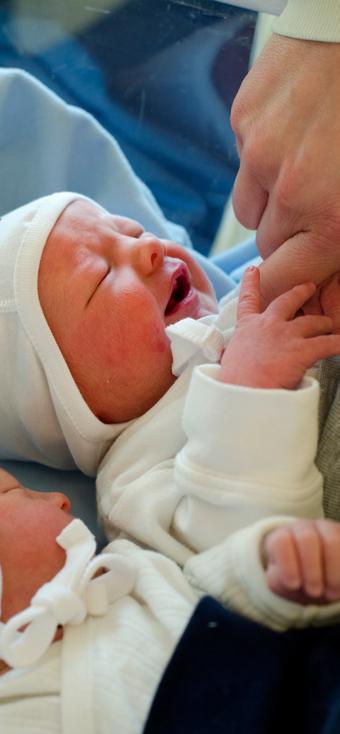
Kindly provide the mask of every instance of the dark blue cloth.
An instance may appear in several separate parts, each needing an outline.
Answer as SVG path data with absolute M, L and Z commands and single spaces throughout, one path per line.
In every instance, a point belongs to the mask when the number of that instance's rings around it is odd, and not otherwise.
M 340 625 L 276 633 L 226 610 L 217 602 L 207 596 L 198 605 L 167 667 L 158 689 L 143 734 L 340 734 Z

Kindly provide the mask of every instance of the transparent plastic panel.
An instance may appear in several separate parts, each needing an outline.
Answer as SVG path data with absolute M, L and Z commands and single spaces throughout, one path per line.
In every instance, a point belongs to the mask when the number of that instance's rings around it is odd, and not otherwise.
M 185 226 L 198 250 L 208 254 L 236 173 L 238 163 L 234 139 L 229 122 L 229 112 L 233 98 L 247 70 L 256 14 L 212 0 L 82 0 L 9 0 L 0 3 L 0 58 L 2 67 L 19 67 L 30 72 L 64 99 L 89 111 L 118 141 L 136 172 L 148 185 L 168 218 Z

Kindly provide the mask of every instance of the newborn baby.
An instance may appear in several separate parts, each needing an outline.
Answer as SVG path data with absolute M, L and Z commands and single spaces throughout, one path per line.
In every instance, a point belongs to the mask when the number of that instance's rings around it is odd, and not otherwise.
M 236 610 L 251 580 L 240 574 L 239 584 L 227 584 L 224 543 L 210 559 L 205 552 L 190 560 L 182 571 L 170 560 L 151 551 L 144 550 L 126 540 L 114 541 L 96 557 L 94 538 L 82 522 L 73 518 L 69 501 L 64 494 L 35 492 L 23 486 L 12 476 L 0 470 L 0 654 L 0 730 L 6 732 L 36 731 L 37 721 L 41 731 L 81 731 L 85 716 L 88 733 L 99 734 L 110 731 L 123 731 L 127 734 L 139 734 L 143 729 L 153 697 L 168 662 L 199 601 L 209 588 L 209 579 L 219 588 L 218 599 Z M 258 557 L 252 569 L 260 578 L 258 588 L 267 608 L 267 618 L 274 629 L 338 621 L 340 609 L 339 541 L 340 525 L 325 520 L 304 524 L 277 521 L 277 528 L 263 538 L 263 561 Z M 282 536 L 285 532 L 293 538 L 292 555 L 299 568 L 301 591 L 305 593 L 306 606 L 277 597 L 268 590 L 267 582 L 272 571 L 284 588 L 289 581 L 293 595 L 292 577 L 282 553 Z M 318 585 L 324 601 L 335 600 L 330 604 L 313 605 L 312 581 Z M 256 604 L 249 604 L 249 617 L 257 617 Z M 208 581 L 208 589 L 202 581 L 205 576 Z
M 207 277 L 188 250 L 170 241 L 161 240 L 151 233 L 145 232 L 140 224 L 130 219 L 110 214 L 90 201 L 80 199 L 69 204 L 50 233 L 42 254 L 39 270 L 39 297 L 45 316 L 76 382 L 87 404 L 95 415 L 105 423 L 115 424 L 133 419 L 143 414 L 157 402 L 174 382 L 170 344 L 165 332 L 165 327 L 187 317 L 197 319 L 218 311 L 213 289 Z
M 77 466 L 91 475 L 98 471 L 98 505 L 109 539 L 122 533 L 162 552 L 183 565 L 194 554 L 214 547 L 243 528 L 248 530 L 258 520 L 277 515 L 318 518 L 322 516 L 322 480 L 314 465 L 317 435 L 318 385 L 314 379 L 303 375 L 318 359 L 340 352 L 340 337 L 332 333 L 333 323 L 325 314 L 299 315 L 315 295 L 315 285 L 303 283 L 274 300 L 263 310 L 258 269 L 247 272 L 242 286 L 234 331 L 237 300 L 217 305 L 210 282 L 187 249 L 143 231 L 139 223 L 109 213 L 86 198 L 70 193 L 60 193 L 39 200 L 5 216 L 0 224 L 1 290 L 1 336 L 6 359 L 1 367 L 0 416 L 0 450 L 5 458 L 27 458 L 62 468 Z

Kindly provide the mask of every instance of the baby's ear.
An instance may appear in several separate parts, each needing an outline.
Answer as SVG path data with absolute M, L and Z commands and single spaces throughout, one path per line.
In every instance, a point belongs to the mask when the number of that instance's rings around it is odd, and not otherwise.
M 11 474 L 5 470 L 1 468 L 0 469 L 0 492 L 17 486 L 21 486 L 21 483 Z

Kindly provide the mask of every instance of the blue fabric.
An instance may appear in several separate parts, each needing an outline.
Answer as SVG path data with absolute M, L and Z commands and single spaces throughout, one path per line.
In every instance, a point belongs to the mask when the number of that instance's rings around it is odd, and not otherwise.
M 208 276 L 214 287 L 217 299 L 221 299 L 228 292 L 236 287 L 237 281 L 229 274 L 228 267 L 228 263 L 225 264 L 225 268 L 221 267 L 211 259 L 194 250 L 193 249 L 192 253 Z
M 258 253 L 256 246 L 255 235 L 236 246 L 210 258 L 208 258 L 194 251 L 193 253 L 209 277 L 215 289 L 216 295 L 219 300 L 223 296 L 238 285 L 246 268 L 252 264 L 259 264 L 262 260 Z
M 262 261 L 257 250 L 255 236 L 253 236 L 237 245 L 211 258 L 211 262 L 224 272 L 229 274 L 230 277 L 234 282 L 239 283 L 246 267 L 251 264 L 257 264 Z
M 340 626 L 313 628 L 277 633 L 227 611 L 217 602 L 207 596 L 198 605 L 166 669 L 155 696 L 143 734 L 246 734 L 340 734 Z
M 38 3 L 34 0 L 18 3 L 9 0 L 0 4 L 0 67 L 20 67 L 33 74 L 66 101 L 87 110 L 118 140 L 134 169 L 152 190 L 167 217 L 184 225 L 192 237 L 196 248 L 207 254 L 219 222 L 238 167 L 238 157 L 229 120 L 229 110 L 236 91 L 246 72 L 256 14 L 207 0 L 188 9 L 186 3 L 157 0 L 111 3 L 107 9 L 81 3 L 71 3 L 72 11 L 67 9 L 68 3 Z M 60 135 L 55 135 L 53 151 L 62 142 L 64 131 L 61 124 Z M 13 123 L 16 128 L 27 121 L 18 115 Z M 80 148 L 75 137 L 75 157 Z M 71 11 L 73 24 L 67 21 Z M 78 163 L 81 169 L 85 162 L 79 159 Z M 43 13 L 38 10 L 46 6 Z

